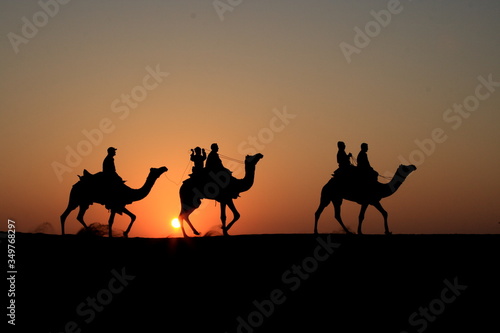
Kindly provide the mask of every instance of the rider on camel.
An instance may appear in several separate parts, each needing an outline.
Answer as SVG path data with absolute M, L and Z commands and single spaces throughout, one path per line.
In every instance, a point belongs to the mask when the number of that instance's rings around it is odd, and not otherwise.
M 365 180 L 371 182 L 373 181 L 376 182 L 378 177 L 378 172 L 375 171 L 371 166 L 369 162 L 367 154 L 368 148 L 368 144 L 366 143 L 362 143 L 361 146 L 361 150 L 358 155 L 357 158 L 357 167 L 361 177 Z
M 208 155 L 206 162 L 205 170 L 208 172 L 213 171 L 211 172 L 217 173 L 221 171 L 225 171 L 226 172 L 230 175 L 232 172 L 228 169 L 224 167 L 218 153 L 219 148 L 216 142 L 211 145 L 211 151 Z
M 109 185 L 109 186 L 113 186 L 124 183 L 123 179 L 117 174 L 114 162 L 114 156 L 116 155 L 116 151 L 117 149 L 113 147 L 109 147 L 107 150 L 107 155 L 104 160 L 103 163 L 103 174 Z
M 337 162 L 339 166 L 340 169 L 349 168 L 351 165 L 350 161 L 350 157 L 352 157 L 352 153 L 346 154 L 345 150 L 346 146 L 344 142 L 340 141 L 337 143 L 338 149 L 337 158 Z
M 204 166 L 204 161 L 206 160 L 207 156 L 205 149 L 201 149 L 200 147 L 195 147 L 197 148 L 191 149 L 190 161 L 191 160 L 194 164 L 194 165 L 192 169 L 193 174 L 199 174 L 203 172 Z

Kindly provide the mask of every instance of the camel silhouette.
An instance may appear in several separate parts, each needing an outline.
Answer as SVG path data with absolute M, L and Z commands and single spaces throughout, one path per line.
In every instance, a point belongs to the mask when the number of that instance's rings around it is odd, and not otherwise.
M 124 213 L 130 217 L 131 221 L 128 227 L 124 233 L 124 237 L 128 237 L 131 228 L 136 218 L 136 216 L 124 207 L 133 202 L 141 200 L 147 196 L 150 192 L 157 179 L 168 169 L 164 166 L 159 168 L 151 168 L 144 185 L 138 189 L 133 189 L 122 183 L 117 185 L 111 189 L 105 185 L 108 185 L 103 180 L 105 176 L 100 172 L 93 175 L 84 169 L 84 174 L 77 183 L 73 185 L 70 193 L 69 202 L 67 207 L 60 217 L 62 234 L 65 235 L 65 221 L 70 212 L 80 206 L 80 209 L 76 219 L 88 230 L 88 225 L 84 222 L 84 215 L 91 204 L 98 203 L 103 205 L 110 210 L 110 217 L 108 222 L 109 228 L 109 237 L 112 237 L 112 226 L 116 213 L 120 214 Z
M 341 206 L 343 199 L 355 202 L 361 205 L 358 228 L 358 234 L 362 234 L 362 224 L 367 207 L 370 205 L 374 206 L 382 215 L 384 219 L 385 234 L 392 234 L 389 230 L 387 218 L 388 214 L 380 204 L 380 200 L 394 194 L 410 173 L 417 169 L 414 165 L 404 166 L 406 165 L 400 165 L 391 181 L 385 184 L 378 182 L 368 187 L 355 179 L 351 182 L 344 183 L 336 176 L 332 177 L 322 189 L 319 207 L 315 213 L 315 217 L 314 234 L 318 233 L 317 227 L 320 216 L 324 209 L 332 202 L 334 206 L 336 220 L 338 221 L 346 233 L 351 234 L 344 224 L 341 217 Z
M 210 199 L 215 200 L 220 203 L 221 213 L 222 230 L 224 235 L 228 236 L 228 231 L 232 226 L 240 217 L 240 215 L 235 206 L 233 200 L 237 198 L 241 192 L 247 191 L 253 186 L 255 173 L 256 164 L 264 157 L 260 153 L 252 156 L 247 155 L 245 159 L 245 176 L 241 179 L 237 179 L 222 171 L 217 174 L 212 172 L 208 175 L 200 176 L 193 176 L 185 180 L 181 186 L 179 191 L 181 204 L 181 209 L 178 220 L 179 219 L 184 237 L 188 237 L 184 228 L 184 221 L 186 221 L 195 235 L 201 234 L 194 228 L 189 218 L 190 214 L 201 205 L 201 199 Z M 226 206 L 233 212 L 233 220 L 226 226 Z

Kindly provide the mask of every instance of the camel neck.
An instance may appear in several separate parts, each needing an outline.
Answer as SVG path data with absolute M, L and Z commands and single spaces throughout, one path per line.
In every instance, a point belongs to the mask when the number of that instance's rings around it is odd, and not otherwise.
M 398 169 L 393 177 L 389 183 L 385 184 L 384 185 L 382 192 L 382 198 L 387 197 L 395 193 L 399 188 L 405 180 L 408 174 L 406 174 L 399 169 Z
M 245 175 L 243 179 L 239 180 L 239 192 L 243 192 L 248 190 L 253 186 L 255 173 L 255 164 L 251 163 L 247 163 L 246 165 L 245 163 Z
M 149 174 L 145 182 L 141 188 L 137 189 L 133 189 L 133 193 L 132 198 L 133 201 L 138 201 L 144 199 L 150 192 L 152 188 L 156 181 L 157 177 L 152 176 L 154 175 Z

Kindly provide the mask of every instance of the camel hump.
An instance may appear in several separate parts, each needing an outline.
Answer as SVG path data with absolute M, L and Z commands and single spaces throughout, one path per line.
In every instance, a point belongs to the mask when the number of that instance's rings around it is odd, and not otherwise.
M 88 179 L 92 176 L 94 175 L 89 172 L 87 172 L 89 171 L 85 169 L 83 170 L 83 174 L 82 176 L 78 175 L 79 179 L 81 180 Z

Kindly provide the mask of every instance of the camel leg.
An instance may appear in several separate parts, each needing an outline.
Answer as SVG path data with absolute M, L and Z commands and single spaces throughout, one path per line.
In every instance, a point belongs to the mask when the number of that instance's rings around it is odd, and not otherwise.
M 186 221 L 192 230 L 195 235 L 200 235 L 200 234 L 194 227 L 191 222 L 189 218 L 189 215 L 195 210 L 193 209 L 191 210 L 185 211 L 181 211 L 181 212 L 178 218 L 181 224 L 181 229 L 183 233 L 184 237 L 188 237 L 188 236 L 185 231 L 184 226 L 184 221 Z
M 61 216 L 60 215 L 61 229 L 62 235 L 65 235 L 65 223 L 66 219 L 71 212 L 78 207 L 78 204 L 69 202 L 68 206 Z
M 318 230 L 317 228 L 319 219 L 324 209 L 329 205 L 331 201 L 322 195 L 321 197 L 319 206 L 315 213 L 315 219 L 314 230 L 314 234 L 318 234 Z
M 359 235 L 363 234 L 362 233 L 362 223 L 364 219 L 366 210 L 367 210 L 368 204 L 362 204 L 361 207 L 359 215 L 358 232 Z
M 226 209 L 227 203 L 223 201 L 220 202 L 220 206 L 221 212 L 220 217 L 222 225 L 221 229 L 222 229 L 223 234 L 226 236 L 228 235 L 226 225 L 226 220 L 227 216 L 226 215 Z
M 187 222 L 189 226 L 192 230 L 195 235 L 200 235 L 200 234 L 195 228 L 192 224 L 189 218 L 189 215 L 187 215 L 186 218 L 186 222 Z
M 82 224 L 85 229 L 89 228 L 88 227 L 84 221 L 84 215 L 86 211 L 89 207 L 89 205 L 80 205 L 80 209 L 78 214 L 77 216 L 77 220 Z
M 227 206 L 229 207 L 233 214 L 233 219 L 227 226 L 226 230 L 226 234 L 227 234 L 227 230 L 229 230 L 236 221 L 239 220 L 240 216 L 240 215 L 236 208 L 232 199 L 227 202 Z
M 178 219 L 180 223 L 181 230 L 183 234 L 184 237 L 187 237 L 187 235 L 185 231 L 184 225 L 184 221 L 182 217 L 180 216 L 179 215 Z
M 373 205 L 376 209 L 380 211 L 380 212 L 384 218 L 384 222 L 385 234 L 388 235 L 393 234 L 389 231 L 388 224 L 388 214 L 379 202 L 377 202 L 377 203 Z
M 135 215 L 128 210 L 129 209 L 124 208 L 123 211 L 126 214 L 131 218 L 131 221 L 129 225 L 126 230 L 123 234 L 125 238 L 128 238 L 128 235 L 134 222 L 136 219 L 136 215 Z
M 110 217 L 108 221 L 108 234 L 111 239 L 112 237 L 112 225 L 113 225 L 116 212 L 113 210 L 111 210 Z
M 335 218 L 340 224 L 343 229 L 346 233 L 347 234 L 351 234 L 353 233 L 349 231 L 344 224 L 341 217 L 341 209 L 342 199 L 338 199 L 333 201 L 334 209 L 335 213 L 334 214 Z
M 184 218 L 182 213 L 181 213 L 178 218 L 180 222 L 182 232 L 184 237 L 188 237 L 188 236 L 185 231 L 184 224 Z

